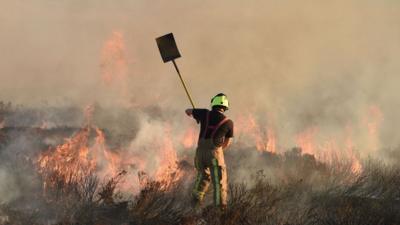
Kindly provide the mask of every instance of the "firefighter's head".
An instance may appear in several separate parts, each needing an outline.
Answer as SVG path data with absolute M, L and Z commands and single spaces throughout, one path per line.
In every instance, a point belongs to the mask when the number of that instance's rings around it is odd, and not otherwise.
M 211 99 L 211 105 L 212 109 L 222 110 L 225 111 L 229 109 L 229 103 L 228 99 L 226 95 L 222 93 L 219 93 Z

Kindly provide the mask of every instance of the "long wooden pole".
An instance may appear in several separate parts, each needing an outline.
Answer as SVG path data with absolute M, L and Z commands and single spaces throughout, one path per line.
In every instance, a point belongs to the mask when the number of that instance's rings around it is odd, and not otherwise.
M 175 61 L 176 60 L 172 60 L 174 66 L 179 76 L 181 82 L 184 88 L 188 98 L 189 98 L 189 100 L 194 110 L 195 107 L 196 108 L 190 94 L 184 81 L 181 75 L 178 67 Z

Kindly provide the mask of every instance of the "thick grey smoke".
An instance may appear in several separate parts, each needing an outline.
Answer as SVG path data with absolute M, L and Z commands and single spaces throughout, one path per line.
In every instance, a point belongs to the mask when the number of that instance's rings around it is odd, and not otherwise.
M 318 128 L 318 141 L 323 142 L 333 138 L 344 140 L 349 132 L 358 149 L 396 146 L 400 140 L 395 130 L 400 126 L 397 89 L 399 67 L 400 3 L 393 1 L 351 0 L 306 2 L 302 1 L 197 1 L 47 1 L 2 1 L 0 12 L 0 31 L 2 35 L 0 69 L 0 95 L 3 99 L 28 105 L 38 105 L 47 100 L 50 105 L 68 104 L 81 105 L 96 102 L 103 105 L 125 104 L 146 106 L 157 105 L 162 109 L 181 111 L 189 105 L 171 64 L 162 64 L 154 38 L 169 32 L 174 32 L 183 57 L 178 63 L 198 105 L 206 107 L 212 95 L 223 91 L 230 97 L 232 108 L 230 115 L 236 117 L 247 111 L 256 112 L 257 120 L 272 126 L 281 148 L 296 145 L 295 136 L 307 129 Z M 123 71 L 117 70 L 124 78 L 122 86 L 108 85 L 102 81 L 104 66 L 102 52 L 108 40 L 113 39 L 115 32 L 123 39 Z M 367 124 L 378 129 L 377 140 L 371 140 Z M 179 116 L 171 119 L 179 121 L 183 118 Z
M 370 0 L 305 1 L 274 0 L 254 1 L 230 0 L 215 1 L 141 0 L 97 1 L 64 0 L 10 1 L 2 0 L 0 10 L 0 99 L 24 106 L 13 110 L 4 121 L 0 113 L 0 127 L 9 127 L 14 132 L 0 149 L 0 204 L 11 202 L 28 202 L 33 209 L 39 202 L 31 201 L 41 189 L 42 184 L 35 167 L 38 153 L 63 142 L 62 137 L 71 135 L 85 125 L 84 106 L 94 105 L 93 125 L 104 129 L 108 148 L 122 155 L 120 163 L 127 172 L 128 184 L 138 188 L 137 173 L 142 170 L 153 176 L 175 162 L 174 150 L 178 151 L 179 158 L 192 162 L 195 145 L 193 141 L 186 147 L 182 142 L 190 127 L 193 136 L 197 136 L 196 123 L 184 115 L 183 110 L 190 106 L 172 65 L 162 63 L 155 41 L 157 37 L 173 31 L 183 58 L 176 60 L 198 106 L 208 108 L 210 97 L 221 92 L 226 93 L 231 101 L 231 110 L 227 112 L 237 126 L 235 141 L 232 150 L 226 154 L 231 182 L 252 181 L 250 174 L 262 170 L 273 183 L 282 179 L 272 163 L 280 161 L 279 157 L 265 152 L 263 156 L 253 149 L 257 140 L 249 130 L 239 129 L 249 125 L 248 115 L 252 115 L 263 139 L 276 136 L 276 149 L 280 152 L 299 144 L 298 138 L 312 143 L 316 151 L 330 149 L 343 151 L 350 147 L 364 156 L 377 153 L 377 149 L 398 147 L 400 140 L 396 130 L 400 125 L 397 88 L 399 81 L 400 65 L 397 61 L 400 55 L 400 3 L 395 0 L 376 1 Z M 386 157 L 397 163 L 399 156 L 395 151 L 387 151 Z M 41 134 L 30 127 L 44 127 Z M 29 128 L 21 135 L 20 127 Z M 301 172 L 294 171 L 295 177 L 300 177 Z M 129 194 L 139 190 L 130 189 Z

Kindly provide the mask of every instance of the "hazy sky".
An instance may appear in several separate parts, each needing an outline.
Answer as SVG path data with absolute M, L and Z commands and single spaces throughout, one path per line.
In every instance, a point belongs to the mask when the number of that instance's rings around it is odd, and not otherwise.
M 400 110 L 398 90 L 400 66 L 400 2 L 395 0 L 375 1 L 367 0 L 309 1 L 269 0 L 257 1 L 228 0 L 220 1 L 172 0 L 168 1 L 122 0 L 117 1 L 47 0 L 26 1 L 20 0 L 1 1 L 0 15 L 0 98 L 24 104 L 37 104 L 44 100 L 54 104 L 69 102 L 83 105 L 96 101 L 102 104 L 132 103 L 137 104 L 158 104 L 162 107 L 181 109 L 189 106 L 172 65 L 162 63 L 155 41 L 156 37 L 170 32 L 174 32 L 182 57 L 177 62 L 197 104 L 206 107 L 214 94 L 224 92 L 231 98 L 232 116 L 247 110 L 258 111 L 272 120 L 279 131 L 295 133 L 314 124 L 322 125 L 327 131 L 341 129 L 351 122 L 358 124 L 371 107 L 377 107 L 383 112 L 382 140 L 390 145 L 399 143 L 396 131 L 400 124 L 398 117 Z M 115 40 L 115 33 L 121 39 L 124 65 L 123 72 L 123 80 L 106 86 L 103 82 L 102 53 L 110 40 Z M 112 61 L 111 72 L 115 69 Z

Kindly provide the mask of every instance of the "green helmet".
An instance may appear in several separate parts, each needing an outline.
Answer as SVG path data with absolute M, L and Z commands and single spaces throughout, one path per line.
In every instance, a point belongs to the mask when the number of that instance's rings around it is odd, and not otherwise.
M 226 95 L 222 93 L 221 93 L 217 95 L 211 99 L 211 107 L 216 106 L 221 106 L 226 107 L 227 110 L 229 107 L 229 102 Z

